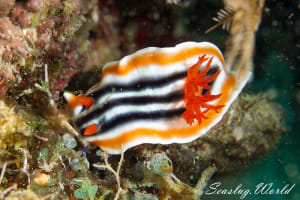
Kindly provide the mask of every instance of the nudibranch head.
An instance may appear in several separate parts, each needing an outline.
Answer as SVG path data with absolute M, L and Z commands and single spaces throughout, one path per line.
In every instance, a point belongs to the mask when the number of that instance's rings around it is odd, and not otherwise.
M 174 47 L 166 48 L 146 48 L 125 57 L 120 60 L 106 64 L 103 68 L 100 82 L 93 87 L 84 95 L 76 96 L 65 93 L 65 97 L 74 110 L 74 123 L 87 142 L 97 145 L 111 154 L 120 154 L 123 146 L 124 150 L 143 143 L 158 143 L 163 144 L 191 142 L 205 134 L 221 120 L 250 77 L 251 73 L 247 71 L 238 71 L 230 74 L 226 70 L 222 54 L 216 46 L 207 42 L 184 42 Z

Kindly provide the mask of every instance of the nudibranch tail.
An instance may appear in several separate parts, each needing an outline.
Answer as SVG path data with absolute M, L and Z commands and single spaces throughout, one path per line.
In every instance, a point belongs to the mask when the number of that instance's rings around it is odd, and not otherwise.
M 194 123 L 195 119 L 196 119 L 200 125 L 203 119 L 208 119 L 204 114 L 210 110 L 214 110 L 216 111 L 225 105 L 210 105 L 206 103 L 213 101 L 217 99 L 221 96 L 221 93 L 216 95 L 212 95 L 210 91 L 209 91 L 203 95 L 202 92 L 203 89 L 209 90 L 211 87 L 209 84 L 217 78 L 221 71 L 219 70 L 209 77 L 206 77 L 212 61 L 213 57 L 208 59 L 205 54 L 198 58 L 198 62 L 191 66 L 188 70 L 184 88 L 186 109 L 182 116 L 190 126 Z M 207 64 L 203 70 L 199 72 L 199 69 L 202 63 L 203 63 L 208 60 Z
M 97 145 L 110 154 L 120 154 L 123 146 L 124 151 L 134 146 L 145 143 L 158 143 L 163 144 L 191 142 L 205 134 L 221 120 L 250 77 L 251 72 L 245 71 L 238 71 L 231 74 L 226 71 L 222 54 L 216 46 L 207 42 L 184 42 L 173 47 L 163 48 L 146 48 L 125 57 L 120 60 L 106 64 L 103 68 L 100 82 L 91 89 L 83 96 L 77 96 L 69 94 L 64 95 L 74 110 L 74 123 L 82 135 L 85 141 Z

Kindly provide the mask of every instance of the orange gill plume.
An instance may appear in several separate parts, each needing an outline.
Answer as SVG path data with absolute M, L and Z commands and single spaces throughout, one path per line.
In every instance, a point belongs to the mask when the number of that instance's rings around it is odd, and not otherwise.
M 218 113 L 218 109 L 222 108 L 225 105 L 211 105 L 207 103 L 218 99 L 221 95 L 221 93 L 217 95 L 212 95 L 210 91 L 209 91 L 203 95 L 202 92 L 203 89 L 209 89 L 212 87 L 208 84 L 213 81 L 219 76 L 220 70 L 211 76 L 207 77 L 207 73 L 210 67 L 213 57 L 208 58 L 205 53 L 204 55 L 200 57 L 197 63 L 190 67 L 187 73 L 187 77 L 185 81 L 184 92 L 184 97 L 186 105 L 186 111 L 181 115 L 189 125 L 192 125 L 196 118 L 199 124 L 202 122 L 202 118 L 207 119 L 205 115 L 209 110 L 213 110 Z M 207 61 L 205 68 L 199 72 L 199 68 L 203 62 Z

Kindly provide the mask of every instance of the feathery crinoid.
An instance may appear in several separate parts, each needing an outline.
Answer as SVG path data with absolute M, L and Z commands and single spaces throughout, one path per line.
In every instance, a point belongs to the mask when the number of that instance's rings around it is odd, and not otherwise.
M 217 12 L 217 16 L 215 17 L 213 17 L 213 21 L 217 22 L 217 24 L 216 24 L 205 31 L 205 35 L 206 34 L 210 32 L 220 26 L 222 26 L 222 30 L 223 29 L 228 31 L 230 28 L 232 21 L 232 19 L 234 15 L 234 11 L 230 7 L 226 7 L 228 8 L 221 9 Z
M 207 73 L 210 67 L 213 57 L 207 59 L 206 55 L 202 55 L 199 59 L 197 63 L 190 67 L 187 73 L 187 77 L 185 81 L 184 92 L 184 97 L 186 105 L 186 111 L 181 115 L 186 121 L 189 125 L 192 125 L 196 118 L 199 124 L 202 122 L 202 118 L 207 119 L 205 115 L 209 110 L 214 110 L 218 113 L 218 109 L 222 108 L 225 105 L 211 105 L 207 103 L 217 99 L 222 95 L 220 94 L 216 95 L 212 95 L 210 91 L 204 94 L 202 92 L 203 89 L 209 90 L 212 87 L 208 84 L 215 80 L 218 76 L 221 71 L 220 70 L 215 73 L 211 76 L 207 77 Z M 205 68 L 199 72 L 199 66 L 206 61 L 207 61 Z

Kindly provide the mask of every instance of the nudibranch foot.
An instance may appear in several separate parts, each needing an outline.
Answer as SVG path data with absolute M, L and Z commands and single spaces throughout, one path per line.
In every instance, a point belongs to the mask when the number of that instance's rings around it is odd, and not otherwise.
M 97 145 L 110 154 L 120 154 L 123 146 L 124 151 L 134 146 L 145 143 L 158 143 L 163 144 L 191 142 L 205 134 L 221 120 L 250 77 L 251 72 L 245 71 L 239 71 L 232 73 L 227 72 L 222 54 L 216 46 L 208 42 L 184 42 L 173 47 L 165 48 L 158 48 L 152 47 L 143 49 L 125 57 L 120 60 L 106 64 L 103 68 L 100 82 L 90 89 L 86 94 L 77 97 L 70 94 L 64 95 L 74 110 L 74 123 L 82 135 L 85 141 Z

